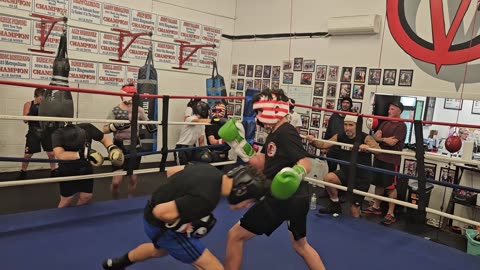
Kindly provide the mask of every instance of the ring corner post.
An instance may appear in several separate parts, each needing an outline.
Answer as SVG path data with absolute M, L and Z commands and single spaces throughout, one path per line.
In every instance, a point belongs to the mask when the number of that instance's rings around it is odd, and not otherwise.
M 135 93 L 132 98 L 132 108 L 131 129 L 131 143 L 129 151 L 130 153 L 130 161 L 129 159 L 130 164 L 127 174 L 129 176 L 133 174 L 133 169 L 137 158 L 138 130 L 138 109 L 140 105 L 140 97 L 138 93 Z
M 170 97 L 168 95 L 164 95 L 162 101 L 162 124 L 161 122 L 162 130 L 162 147 L 161 152 L 162 156 L 161 161 L 159 165 L 160 169 L 160 173 L 165 171 L 166 163 L 168 155 L 168 129 L 169 107 L 169 99 Z
M 425 171 L 425 162 L 423 142 L 423 130 L 422 121 L 418 120 L 414 120 L 415 139 L 415 143 L 416 149 L 415 157 L 417 161 L 418 183 L 418 196 L 419 196 L 417 212 L 412 221 L 415 226 L 415 229 L 421 229 L 425 226 L 426 222 L 426 208 L 427 204 L 426 187 L 426 183 L 427 181 Z

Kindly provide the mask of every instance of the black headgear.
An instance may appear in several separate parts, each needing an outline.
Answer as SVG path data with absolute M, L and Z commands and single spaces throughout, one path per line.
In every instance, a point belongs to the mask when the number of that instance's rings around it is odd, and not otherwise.
M 264 195 L 265 191 L 261 181 L 254 176 L 250 174 L 244 166 L 238 166 L 227 173 L 227 176 L 233 178 L 233 182 L 232 189 L 227 199 L 229 203 L 233 205 L 249 199 L 258 199 Z
M 209 114 L 209 106 L 206 102 L 202 101 L 200 101 L 192 106 L 192 110 L 194 115 L 199 115 L 203 118 L 208 118 Z

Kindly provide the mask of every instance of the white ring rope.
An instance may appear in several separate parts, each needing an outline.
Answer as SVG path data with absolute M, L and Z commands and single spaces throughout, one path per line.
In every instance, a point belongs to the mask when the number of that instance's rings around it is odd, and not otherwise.
M 424 153 L 425 159 L 456 163 L 473 165 L 480 166 L 480 161 L 472 160 L 465 160 L 460 158 L 446 157 L 439 155 L 432 154 L 428 153 Z M 379 149 L 372 148 L 368 148 L 369 152 L 374 152 L 390 154 L 394 154 L 402 156 L 407 156 L 413 159 L 416 159 L 416 153 L 410 152 L 398 151 Z M 314 141 L 324 142 L 325 143 L 352 148 L 353 146 L 352 144 L 348 144 L 344 143 L 321 139 L 314 138 Z M 306 138 L 306 136 L 301 135 L 302 138 Z
M 372 198 L 387 202 L 391 202 L 399 205 L 418 210 L 418 205 L 398 200 L 389 198 L 390 197 L 385 197 L 354 189 L 353 193 L 363 196 Z M 426 207 L 426 212 L 448 218 L 454 220 L 469 224 L 476 226 L 480 226 L 480 222 L 464 218 L 450 214 L 439 211 L 435 209 L 430 208 Z M 332 187 L 340 190 L 347 191 L 347 187 L 308 177 L 303 178 L 308 182 L 318 185 L 322 185 Z
M 61 182 L 82 180 L 85 179 L 113 177 L 114 176 L 124 176 L 128 174 L 125 170 L 120 172 L 102 173 L 97 174 L 93 174 L 72 176 L 60 177 L 40 178 L 36 179 L 22 180 L 8 181 L 0 182 L 0 188 L 3 187 L 22 186 L 27 185 L 40 184 Z M 148 169 L 133 170 L 133 174 L 139 174 L 156 173 L 160 172 L 160 168 L 150 168 Z M 210 163 L 211 165 L 216 166 L 228 165 L 237 163 L 234 161 L 225 161 L 223 162 Z M 169 166 L 165 169 L 168 170 Z
M 40 121 L 63 122 L 70 122 L 93 123 L 131 123 L 131 120 L 125 120 L 103 119 L 77 118 L 54 117 L 38 116 L 26 116 L 4 115 L 0 115 L 0 119 L 9 120 L 21 120 Z M 210 123 L 192 122 L 170 122 L 169 120 L 168 124 L 171 125 L 211 125 Z M 138 121 L 138 124 L 154 124 L 161 125 L 163 121 Z

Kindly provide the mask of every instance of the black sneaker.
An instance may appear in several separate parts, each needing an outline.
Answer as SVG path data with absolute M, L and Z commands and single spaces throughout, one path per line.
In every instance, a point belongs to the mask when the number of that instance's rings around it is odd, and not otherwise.
M 21 170 L 19 173 L 19 176 L 15 179 L 18 180 L 25 180 L 27 178 L 26 175 L 26 171 Z
M 319 209 L 318 213 L 321 214 L 336 214 L 340 215 L 342 212 L 342 210 L 340 202 L 336 202 L 330 201 L 326 208 L 323 208 Z
M 108 259 L 106 260 L 102 263 L 103 269 L 110 270 L 125 270 L 126 268 L 122 266 L 119 266 L 119 262 L 118 258 L 114 258 L 112 259 Z

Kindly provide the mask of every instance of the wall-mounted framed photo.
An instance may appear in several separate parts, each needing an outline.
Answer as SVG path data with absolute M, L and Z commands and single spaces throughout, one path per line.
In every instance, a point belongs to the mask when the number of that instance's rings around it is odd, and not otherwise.
M 396 74 L 397 70 L 395 69 L 385 69 L 384 72 L 383 81 L 383 85 L 395 85 L 396 79 Z
M 480 114 L 480 100 L 473 100 L 472 105 L 472 109 L 471 113 L 474 114 Z
M 412 86 L 413 76 L 413 70 L 405 70 L 401 69 L 399 72 L 399 75 L 398 86 L 408 86 L 408 87 Z
M 435 111 L 436 97 L 427 97 L 426 102 L 424 117 L 424 119 L 422 120 L 429 121 L 433 121 L 434 111 Z
M 458 110 L 462 110 L 463 102 L 463 100 L 459 99 L 445 98 L 444 109 Z
M 370 69 L 369 71 L 368 80 L 368 84 L 371 85 L 380 85 L 381 79 L 381 75 L 382 69 Z

